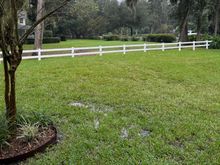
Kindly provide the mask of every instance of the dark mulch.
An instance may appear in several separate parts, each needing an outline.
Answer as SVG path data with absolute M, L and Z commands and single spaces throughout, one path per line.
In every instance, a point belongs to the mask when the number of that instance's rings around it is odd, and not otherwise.
M 42 146 L 46 144 L 53 138 L 56 136 L 56 132 L 54 128 L 50 127 L 46 128 L 39 128 L 39 132 L 37 136 L 32 141 L 28 142 L 24 141 L 24 139 L 13 138 L 13 139 L 9 141 L 9 146 L 5 147 L 2 149 L 0 149 L 0 161 L 4 159 L 10 158 L 25 154 L 35 150 Z

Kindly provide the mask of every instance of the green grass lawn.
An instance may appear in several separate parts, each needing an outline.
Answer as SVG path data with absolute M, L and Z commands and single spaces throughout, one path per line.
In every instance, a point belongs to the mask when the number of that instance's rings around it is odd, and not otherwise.
M 189 50 L 184 50 L 180 52 L 176 50 L 162 52 L 158 51 L 143 53 L 114 54 L 101 57 L 97 56 L 87 57 L 46 59 L 39 62 L 37 60 L 23 61 L 17 73 L 17 106 L 19 110 L 25 112 L 38 111 L 51 116 L 63 138 L 61 142 L 53 147 L 22 164 L 33 165 L 106 164 L 156 164 L 220 164 L 220 51 L 199 49 L 195 51 Z M 70 106 L 71 102 L 80 102 L 90 107 L 82 107 L 82 108 Z M 0 108 L 4 111 L 3 96 L 1 91 L 0 97 L 1 101 Z M 144 131 L 149 134 L 144 137 L 139 135 Z M 3 80 L 2 75 L 0 90 L 3 91 Z M 96 120 L 100 123 L 99 128 L 95 129 Z M 128 137 L 122 138 L 126 129 Z M 4 74 L 2 66 L 0 74 Z
M 64 48 L 79 47 L 83 47 L 100 46 L 111 46 L 115 45 L 132 44 L 141 44 L 145 42 L 141 41 L 111 41 L 95 40 L 90 40 L 79 39 L 75 40 L 68 40 L 63 42 L 52 44 L 45 44 L 44 43 L 43 48 L 49 49 L 54 48 Z M 33 49 L 33 45 L 25 45 L 24 48 L 25 49 L 31 50 Z

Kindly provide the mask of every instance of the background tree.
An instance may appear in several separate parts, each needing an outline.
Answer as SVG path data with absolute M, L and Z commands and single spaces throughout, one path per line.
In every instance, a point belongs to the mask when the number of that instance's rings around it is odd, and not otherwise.
M 207 7 L 206 9 L 207 5 L 207 1 L 205 0 L 197 0 L 194 2 L 193 15 L 195 20 L 197 36 L 196 35 L 196 40 L 200 40 L 201 36 L 202 27 L 205 22 L 205 17 L 207 17 L 207 9 L 206 11 Z
M 111 33 L 123 35 L 131 35 L 136 34 L 138 35 L 152 33 L 169 33 L 178 32 L 180 42 L 181 41 L 188 41 L 188 29 L 197 32 L 197 40 L 201 39 L 202 35 L 208 33 L 210 34 L 219 33 L 219 19 L 216 19 L 217 9 L 217 0 L 197 0 L 193 1 L 183 0 L 171 0 L 171 4 L 169 0 L 130 0 L 126 1 L 112 0 L 77 0 L 71 2 L 64 10 L 60 11 L 48 20 L 45 21 L 45 31 L 52 31 L 52 34 L 57 37 L 78 38 L 95 38 L 101 35 Z M 45 0 L 45 6 L 46 12 L 51 7 L 56 6 L 59 0 Z M 29 13 L 35 12 L 35 16 L 31 18 L 29 17 L 32 22 L 36 20 L 36 10 L 34 10 L 37 6 L 37 0 L 31 0 L 36 1 L 34 7 Z M 135 11 L 135 20 L 134 17 L 134 13 Z
M 179 27 L 179 40 L 183 42 L 186 41 L 188 41 L 188 21 L 190 13 L 191 9 L 192 11 L 193 2 L 195 1 L 189 0 L 171 0 L 171 2 L 174 6 L 175 9 L 173 14 L 176 16 L 176 20 L 178 21 Z
M 214 25 L 215 25 L 214 32 L 215 37 L 218 33 L 219 31 L 219 27 L 220 23 L 219 25 L 220 17 L 220 1 L 219 0 L 215 0 L 215 6 L 216 6 L 215 10 Z
M 133 24 L 135 25 L 137 20 L 136 17 L 137 19 L 136 14 L 136 8 L 138 0 L 126 0 L 126 3 L 129 8 L 130 8 L 133 18 Z M 132 25 L 130 26 L 131 30 L 131 36 L 133 36 L 133 26 Z
M 38 49 L 42 48 L 43 39 L 44 29 L 44 21 L 43 21 L 35 28 L 35 32 L 34 35 L 35 33 L 34 49 Z M 37 0 L 37 13 L 36 20 L 38 20 L 42 18 L 44 14 L 45 10 L 45 1 L 43 0 Z

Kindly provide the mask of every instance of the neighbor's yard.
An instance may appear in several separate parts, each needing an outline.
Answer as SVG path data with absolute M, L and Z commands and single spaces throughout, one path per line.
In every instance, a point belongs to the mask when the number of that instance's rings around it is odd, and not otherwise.
M 124 56 L 120 54 L 107 55 L 102 57 L 57 58 L 39 61 L 24 61 L 17 73 L 17 89 L 18 109 L 24 112 L 37 111 L 42 112 L 52 117 L 62 137 L 62 141 L 47 152 L 29 160 L 25 164 L 32 165 L 89 164 L 220 164 L 220 50 L 205 50 L 201 49 L 194 52 L 190 50 L 179 51 L 159 51 L 144 53 L 129 53 Z M 69 105 L 73 103 L 82 103 L 90 107 L 76 107 Z M 0 108 L 4 111 L 3 92 L 0 95 L 1 101 Z M 0 90 L 3 91 L 3 79 L 1 75 L 1 83 Z M 3 69 L 1 65 L 0 71 L 3 75 Z

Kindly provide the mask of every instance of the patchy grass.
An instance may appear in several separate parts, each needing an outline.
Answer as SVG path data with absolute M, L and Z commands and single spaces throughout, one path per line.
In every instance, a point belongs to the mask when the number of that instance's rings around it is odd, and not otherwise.
M 125 55 L 119 54 L 108 55 L 100 57 L 96 56 L 90 57 L 66 58 L 47 59 L 39 62 L 35 60 L 31 61 L 23 61 L 17 73 L 17 98 L 18 110 L 27 112 L 36 111 L 51 116 L 63 138 L 62 142 L 47 150 L 46 154 L 40 154 L 24 163 L 29 165 L 86 164 L 220 164 L 220 64 L 220 50 L 205 50 L 201 49 L 194 52 L 190 50 L 179 51 L 159 51 L 144 53 L 129 53 Z M 0 108 L 4 110 L 3 97 L 3 91 L 0 96 L 1 101 Z M 71 106 L 72 103 L 85 106 Z M 0 80 L 3 85 L 3 75 Z M 1 75 L 4 72 L 1 66 Z M 4 91 L 1 84 L 0 90 Z
M 126 44 L 141 44 L 145 42 L 143 41 L 112 41 L 96 40 L 89 40 L 81 39 L 78 39 L 74 40 L 69 40 L 61 42 L 57 44 L 58 43 L 52 44 L 45 44 L 44 43 L 43 48 L 49 49 L 54 48 L 64 48 L 79 47 L 83 47 L 100 46 L 98 45 L 105 46 L 121 45 Z M 25 45 L 24 48 L 25 49 L 31 50 L 33 49 L 33 45 Z

